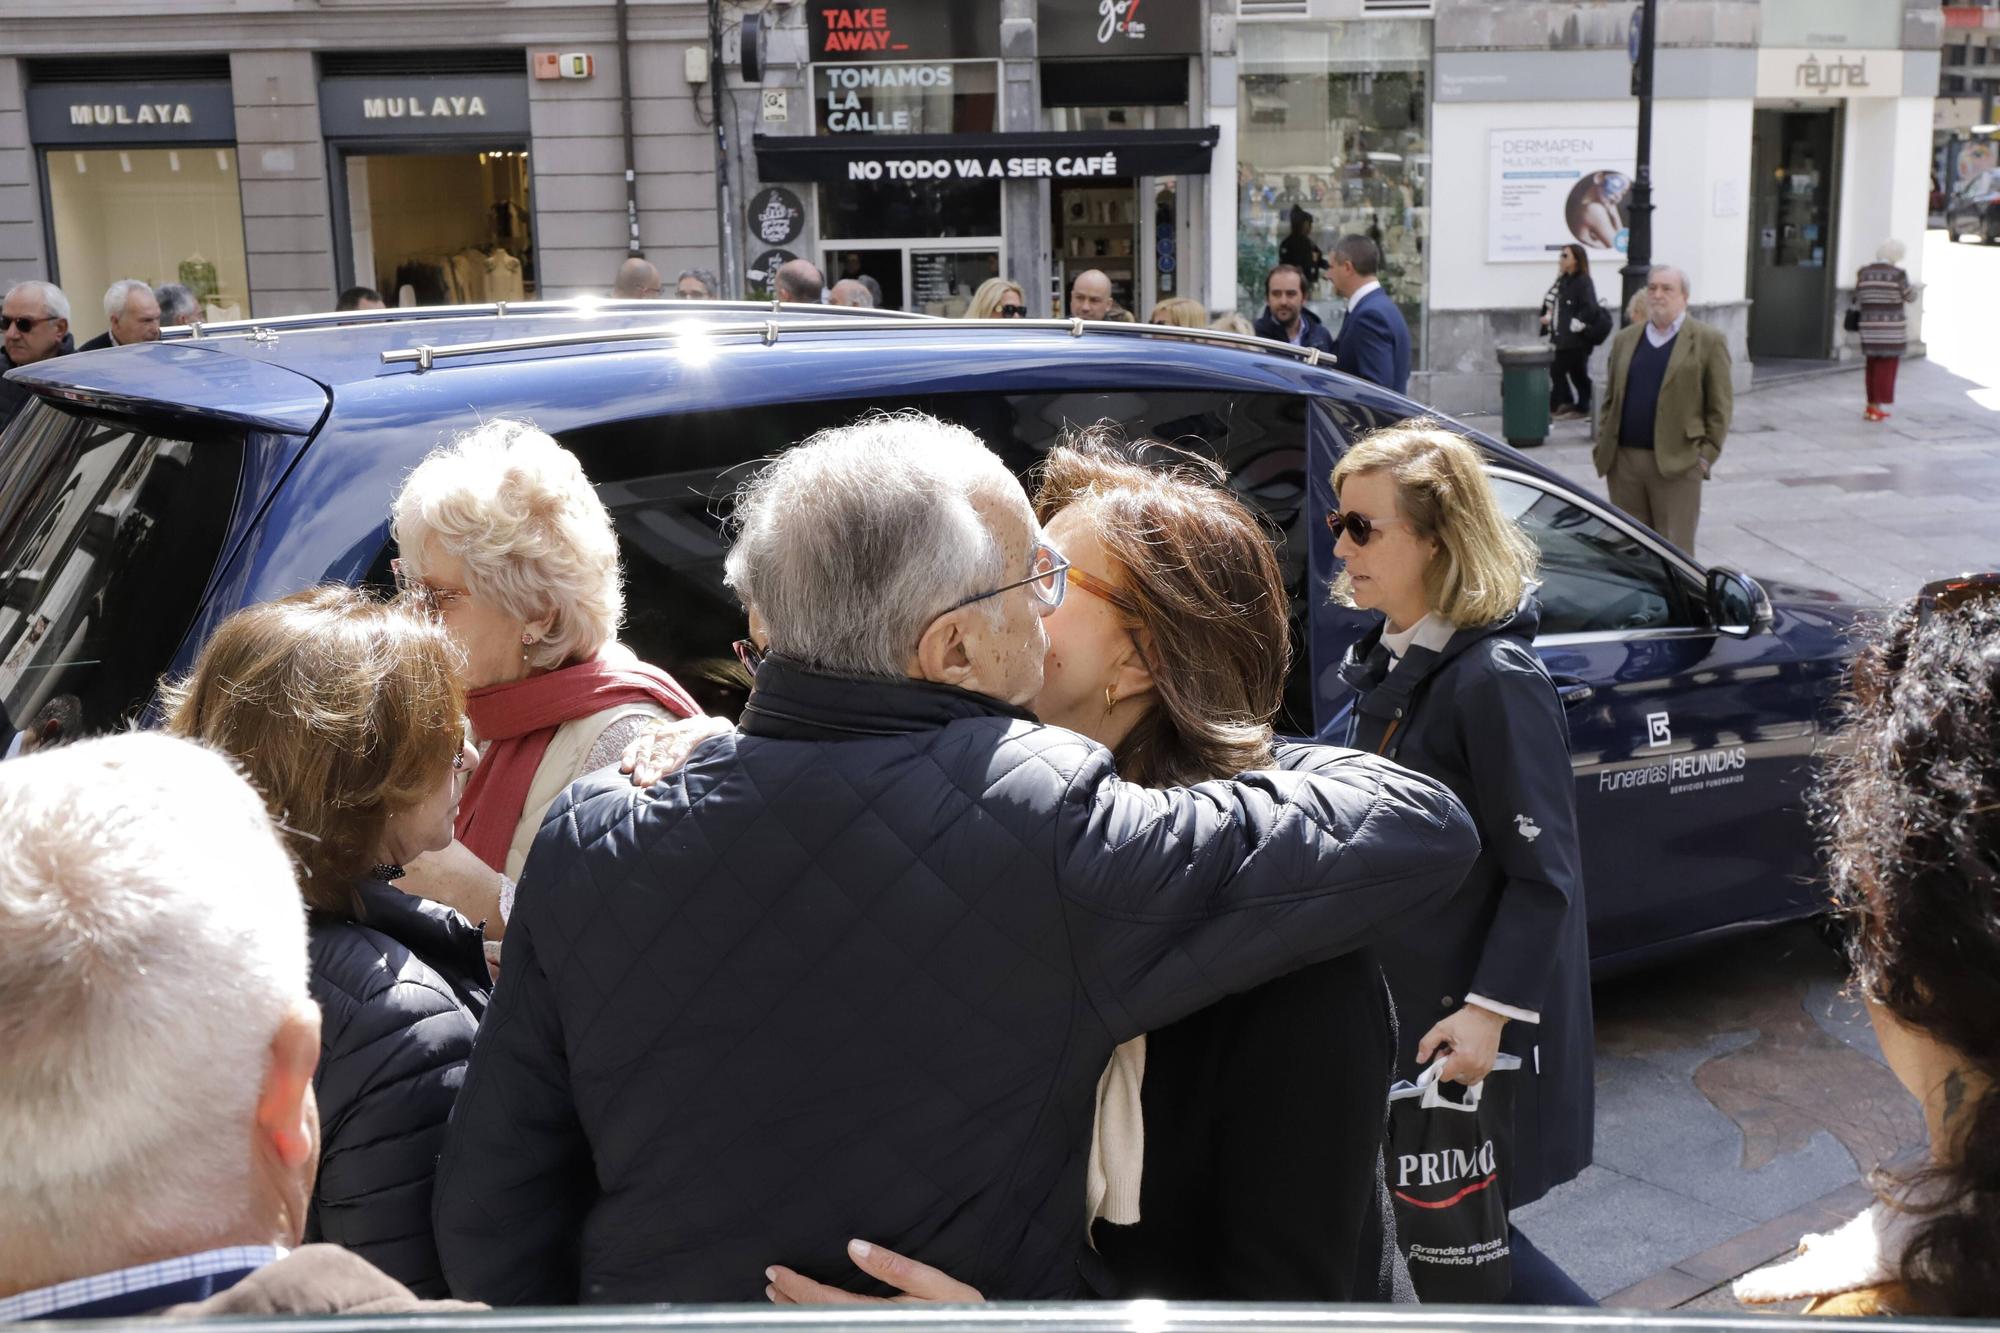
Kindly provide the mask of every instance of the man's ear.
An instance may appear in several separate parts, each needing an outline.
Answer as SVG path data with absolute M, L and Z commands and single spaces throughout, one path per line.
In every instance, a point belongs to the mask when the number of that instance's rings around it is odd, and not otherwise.
M 746 609 L 747 621 L 747 634 L 750 639 L 761 646 L 769 644 L 769 632 L 761 614 L 755 606 L 751 606 Z
M 970 688 L 974 669 L 958 612 L 950 612 L 933 620 L 920 637 L 912 661 L 911 676 L 930 682 Z
M 312 1079 L 319 1055 L 321 1018 L 317 1006 L 307 1001 L 286 1015 L 272 1039 L 266 1073 L 260 1088 L 256 1111 L 259 1142 L 286 1168 L 297 1169 L 316 1156 L 318 1149 L 317 1107 L 312 1094 Z

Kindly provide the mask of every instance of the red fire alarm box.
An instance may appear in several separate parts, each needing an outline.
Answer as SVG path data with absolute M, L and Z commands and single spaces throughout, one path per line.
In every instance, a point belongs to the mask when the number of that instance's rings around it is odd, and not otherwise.
M 556 52 L 537 52 L 532 55 L 532 75 L 535 80 L 552 80 L 562 77 L 561 65 L 562 57 Z

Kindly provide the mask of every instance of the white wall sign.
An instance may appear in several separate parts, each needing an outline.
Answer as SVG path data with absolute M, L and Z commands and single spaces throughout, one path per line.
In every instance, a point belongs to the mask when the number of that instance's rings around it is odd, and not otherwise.
M 1635 149 L 1635 131 L 1629 127 L 1572 129 L 1560 128 L 1492 130 L 1489 135 L 1488 262 L 1551 262 L 1564 244 L 1581 243 L 1592 260 L 1622 260 L 1628 240 L 1626 219 Z
M 789 118 L 788 90 L 781 88 L 768 88 L 761 91 L 762 122 L 767 123 L 787 123 Z

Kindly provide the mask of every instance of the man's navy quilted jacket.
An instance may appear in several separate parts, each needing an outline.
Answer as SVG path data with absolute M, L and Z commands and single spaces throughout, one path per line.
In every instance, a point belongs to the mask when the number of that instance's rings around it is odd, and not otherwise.
M 1364 753 L 1302 746 L 1289 770 L 1158 793 L 1119 782 L 1104 748 L 984 697 L 944 687 L 831 679 L 767 658 L 739 732 L 706 743 L 679 774 L 642 793 L 612 771 L 581 780 L 553 805 L 523 874 L 498 987 L 453 1115 L 437 1183 L 438 1248 L 454 1293 L 497 1303 L 760 1301 L 771 1263 L 865 1290 L 842 1247 L 857 1236 L 915 1255 L 1001 1299 L 1080 1295 L 1085 1168 L 1097 1082 L 1114 1045 L 1279 974 L 1362 945 L 1449 896 L 1479 851 L 1470 817 L 1443 785 Z

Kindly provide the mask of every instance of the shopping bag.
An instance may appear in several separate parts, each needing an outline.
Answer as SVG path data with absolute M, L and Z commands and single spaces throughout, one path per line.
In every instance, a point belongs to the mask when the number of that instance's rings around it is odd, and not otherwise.
M 1520 1069 L 1519 1056 L 1499 1054 L 1488 1079 L 1463 1090 L 1462 1099 L 1447 1095 L 1437 1077 L 1444 1060 L 1435 1060 L 1414 1083 L 1398 1082 L 1391 1092 L 1388 1174 L 1399 1241 L 1420 1301 L 1439 1304 L 1492 1304 L 1504 1300 L 1512 1281 L 1504 1183 L 1511 1153 L 1512 1076 L 1495 1077 Z

